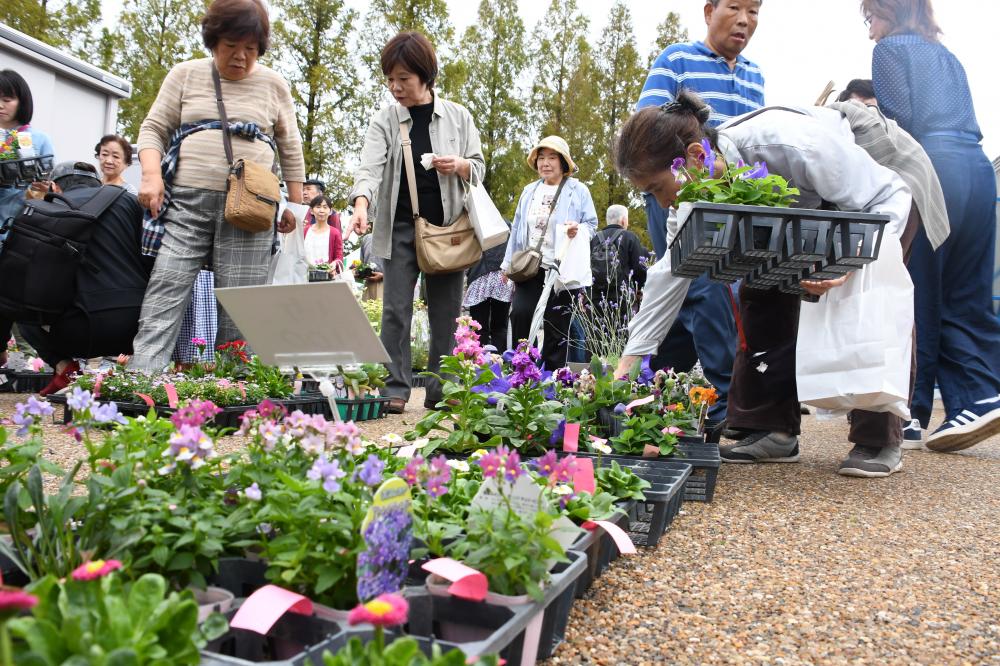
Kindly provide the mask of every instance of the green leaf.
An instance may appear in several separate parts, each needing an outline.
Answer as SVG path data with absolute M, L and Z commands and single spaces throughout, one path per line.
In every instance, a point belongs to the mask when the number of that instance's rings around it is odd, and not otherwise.
M 191 568 L 194 564 L 194 555 L 189 552 L 181 552 L 174 555 L 167 568 L 170 571 L 176 571 Z

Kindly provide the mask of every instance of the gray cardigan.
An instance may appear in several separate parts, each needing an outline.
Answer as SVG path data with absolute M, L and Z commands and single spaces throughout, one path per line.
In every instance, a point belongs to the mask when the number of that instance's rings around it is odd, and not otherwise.
M 400 176 L 403 162 L 401 140 L 397 115 L 412 126 L 412 121 L 408 109 L 393 103 L 382 108 L 374 115 L 367 130 L 359 167 L 355 174 L 354 184 L 349 199 L 352 204 L 359 195 L 369 200 L 369 220 L 373 222 L 373 254 L 386 259 L 391 258 L 391 233 L 400 185 Z M 434 153 L 440 156 L 459 155 L 471 162 L 471 177 L 474 182 L 481 182 L 485 171 L 485 164 L 478 130 L 468 110 L 459 104 L 442 99 L 435 93 L 433 114 L 430 126 L 430 138 Z M 467 184 L 457 175 L 445 176 L 439 174 L 445 224 L 452 225 L 461 214 L 465 206 Z M 419 155 L 414 155 L 414 169 L 422 169 Z

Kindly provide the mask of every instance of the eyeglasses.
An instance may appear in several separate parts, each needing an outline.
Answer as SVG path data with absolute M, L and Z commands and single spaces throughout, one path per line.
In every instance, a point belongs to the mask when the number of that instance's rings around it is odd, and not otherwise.
M 866 14 L 864 17 L 864 22 L 866 27 L 870 28 L 872 23 L 873 15 L 871 14 Z

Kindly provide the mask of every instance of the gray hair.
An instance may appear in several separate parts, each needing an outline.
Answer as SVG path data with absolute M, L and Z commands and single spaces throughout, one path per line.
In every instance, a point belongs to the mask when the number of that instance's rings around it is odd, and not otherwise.
M 628 210 L 625 206 L 616 204 L 609 207 L 606 213 L 606 223 L 609 225 L 617 225 L 628 219 Z

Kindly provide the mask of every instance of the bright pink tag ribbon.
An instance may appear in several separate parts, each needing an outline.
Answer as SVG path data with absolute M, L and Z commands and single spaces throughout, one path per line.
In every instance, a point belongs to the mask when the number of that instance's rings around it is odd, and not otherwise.
M 644 398 L 637 399 L 627 404 L 625 409 L 626 413 L 631 414 L 631 410 L 635 407 L 641 406 L 653 402 L 655 398 L 653 395 L 651 395 Z
M 567 423 L 564 430 L 563 451 L 574 453 L 578 452 L 578 446 L 580 430 L 580 424 L 572 423 Z
M 485 599 L 488 591 L 488 581 L 483 573 L 451 558 L 438 558 L 422 564 L 422 569 L 452 582 L 448 589 L 449 593 L 454 596 L 473 601 L 481 601 Z
M 591 530 L 601 527 L 612 539 L 622 554 L 637 554 L 636 547 L 626 532 L 616 524 L 609 521 L 587 521 L 583 523 L 583 528 Z
M 587 492 L 593 495 L 596 490 L 595 472 L 592 458 L 581 458 L 577 457 L 573 483 L 575 492 Z
M 176 409 L 178 405 L 178 394 L 175 386 L 171 383 L 167 383 L 163 385 L 166 394 L 169 407 Z
M 146 394 L 137 392 L 135 395 L 142 399 L 145 404 L 150 407 L 154 407 L 155 403 L 152 398 L 152 397 Z
M 102 385 L 105 378 L 105 376 L 103 373 L 97 375 L 95 382 L 93 393 L 93 396 L 96 400 L 100 395 L 100 389 Z
M 301 595 L 274 585 L 266 585 L 257 590 L 245 600 L 230 622 L 231 627 L 253 631 L 265 636 L 277 621 L 287 612 L 292 612 L 303 615 L 311 615 L 313 611 L 313 604 L 311 600 Z

